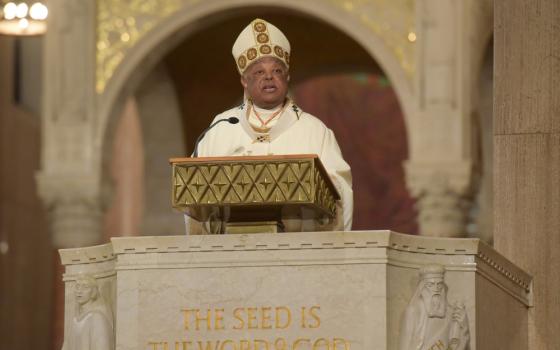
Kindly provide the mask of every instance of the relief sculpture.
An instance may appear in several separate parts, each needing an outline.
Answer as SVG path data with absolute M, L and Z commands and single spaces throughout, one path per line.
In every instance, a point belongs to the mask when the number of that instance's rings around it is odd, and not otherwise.
M 399 350 L 468 350 L 470 337 L 468 321 L 465 305 L 461 303 L 449 303 L 447 297 L 448 287 L 444 280 L 445 271 L 444 267 L 439 265 L 429 265 L 420 269 L 418 285 L 403 315 L 400 329 Z
M 90 275 L 83 275 L 78 278 L 75 285 L 74 293 L 76 304 L 76 313 L 72 320 L 65 338 L 64 344 L 61 350 L 114 350 L 113 329 L 113 320 L 112 313 L 106 302 L 100 292 L 98 283 L 95 278 Z

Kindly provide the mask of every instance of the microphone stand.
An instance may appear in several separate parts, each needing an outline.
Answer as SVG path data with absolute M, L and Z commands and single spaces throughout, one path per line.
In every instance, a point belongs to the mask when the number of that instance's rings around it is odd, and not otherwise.
M 218 124 L 225 121 L 229 122 L 231 124 L 237 124 L 239 121 L 239 119 L 235 117 L 228 117 L 230 118 L 226 118 L 220 119 L 213 123 L 200 134 L 195 143 L 195 147 L 193 152 L 192 157 L 198 157 L 198 148 L 199 144 L 208 131 L 214 127 Z

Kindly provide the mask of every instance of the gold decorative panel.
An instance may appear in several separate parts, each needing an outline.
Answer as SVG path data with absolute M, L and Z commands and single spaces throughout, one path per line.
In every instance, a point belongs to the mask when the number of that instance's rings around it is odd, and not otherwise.
M 160 25 L 170 16 L 179 10 L 200 2 L 200 0 L 97 0 L 96 92 L 102 93 L 119 65 L 130 50 L 149 32 Z M 393 54 L 409 77 L 414 73 L 414 42 L 417 36 L 414 32 L 415 0 L 313 0 L 318 3 L 325 3 L 333 7 L 333 11 L 345 11 L 380 38 Z M 213 0 L 206 0 L 208 4 Z
M 173 170 L 172 207 L 187 212 L 198 220 L 207 220 L 214 209 L 219 209 L 222 215 L 227 210 L 230 215 L 244 221 L 257 218 L 274 218 L 295 208 L 294 213 L 303 205 L 317 211 L 317 216 L 326 215 L 333 218 L 336 214 L 336 201 L 339 197 L 317 156 L 298 156 L 240 157 L 216 158 L 187 158 L 182 160 L 172 160 Z
M 97 43 L 96 91 L 99 93 L 103 92 L 107 83 L 129 50 L 147 33 L 154 28 L 162 21 L 185 5 L 198 1 L 196 0 L 120 0 L 97 0 Z
M 377 36 L 381 38 L 384 43 L 390 50 L 399 62 L 402 68 L 407 74 L 410 79 L 414 75 L 415 65 L 414 42 L 416 41 L 415 24 L 415 0 L 327 0 L 358 19 L 365 26 L 369 29 Z

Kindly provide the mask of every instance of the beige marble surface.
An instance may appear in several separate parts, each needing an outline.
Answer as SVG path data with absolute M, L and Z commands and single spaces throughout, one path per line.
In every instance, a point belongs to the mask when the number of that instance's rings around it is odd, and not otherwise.
M 334 350 L 367 349 L 397 349 L 402 315 L 417 286 L 419 269 L 429 263 L 445 266 L 449 300 L 466 304 L 471 338 L 471 349 L 484 349 L 484 343 L 489 341 L 488 330 L 480 330 L 479 325 L 488 325 L 492 315 L 510 315 L 510 319 L 502 320 L 503 331 L 495 336 L 506 337 L 509 323 L 518 328 L 527 324 L 526 314 L 532 298 L 532 282 L 530 277 L 477 239 L 432 238 L 404 235 L 385 231 L 275 234 L 182 236 L 113 238 L 111 245 L 60 251 L 67 270 L 65 277 L 69 284 L 80 271 L 96 268 L 101 275 L 113 265 L 116 284 L 114 310 L 116 317 L 116 349 L 153 349 L 252 350 L 262 349 L 283 350 L 329 349 Z M 518 311 L 506 313 L 503 309 L 513 307 Z

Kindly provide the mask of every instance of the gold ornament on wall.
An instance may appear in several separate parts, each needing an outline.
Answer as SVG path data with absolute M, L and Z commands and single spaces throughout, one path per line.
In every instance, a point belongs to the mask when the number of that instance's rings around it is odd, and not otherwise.
M 201 0 L 131 0 L 127 1 L 113 0 L 97 0 L 96 86 L 96 92 L 102 93 L 118 67 L 131 49 L 148 33 L 176 12 L 194 5 Z M 410 39 L 409 33 L 413 33 L 415 26 L 415 0 L 315 0 L 343 10 L 349 14 L 379 37 L 395 57 L 410 79 L 414 72 L 414 41 Z M 255 28 L 264 32 L 266 28 Z
M 108 82 L 128 52 L 142 37 L 168 17 L 176 12 L 183 6 L 191 4 L 199 0 L 130 0 L 126 1 L 116 0 L 97 0 L 97 20 L 96 91 L 99 93 L 103 92 Z
M 398 61 L 409 78 L 412 78 L 415 70 L 415 62 L 414 43 L 416 40 L 416 34 L 414 34 L 414 40 L 410 40 L 410 33 L 414 33 L 415 29 L 415 0 L 327 0 L 348 13 L 358 18 L 361 23 L 381 38 L 383 42 L 389 49 Z

